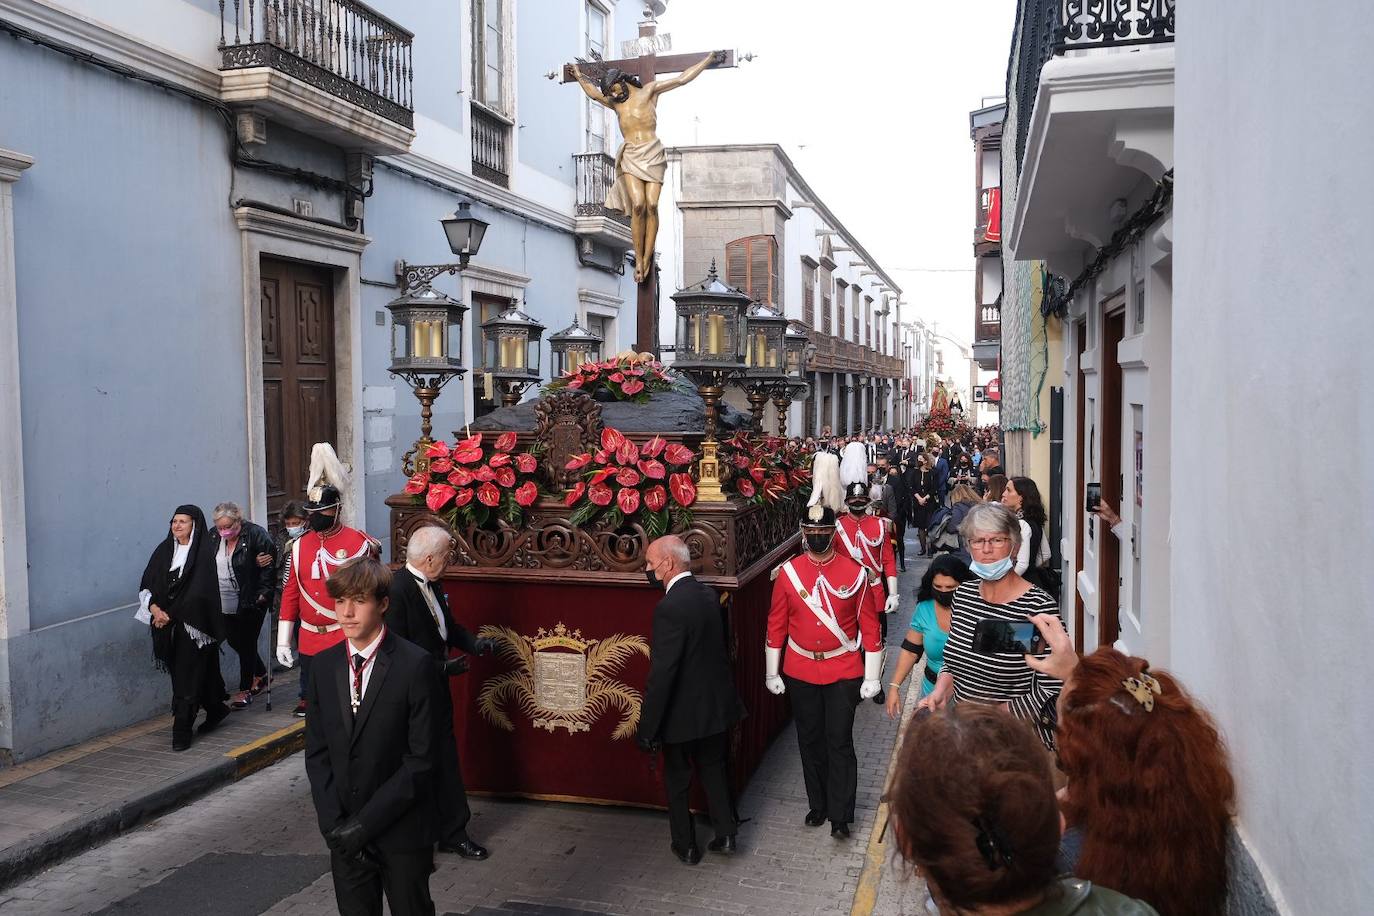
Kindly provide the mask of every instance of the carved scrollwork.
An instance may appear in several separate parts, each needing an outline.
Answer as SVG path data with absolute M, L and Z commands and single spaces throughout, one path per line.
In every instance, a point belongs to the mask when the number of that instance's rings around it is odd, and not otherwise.
M 542 463 L 546 476 L 546 484 L 558 492 L 570 488 L 577 482 L 578 472 L 564 469 L 568 459 L 574 455 L 593 450 L 599 446 L 602 428 L 601 405 L 582 392 L 564 389 L 541 398 L 536 405 L 536 417 L 535 440 L 545 448 L 545 458 Z

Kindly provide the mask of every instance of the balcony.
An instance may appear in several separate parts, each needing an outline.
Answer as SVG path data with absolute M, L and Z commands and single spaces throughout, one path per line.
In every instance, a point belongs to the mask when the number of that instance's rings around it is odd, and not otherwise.
M 512 123 L 507 119 L 485 107 L 474 102 L 471 107 L 471 134 L 472 174 L 476 177 L 490 182 L 504 188 L 509 188 L 509 151 Z
M 414 138 L 411 51 L 413 34 L 357 0 L 221 0 L 221 98 L 230 105 L 349 149 L 380 156 L 408 151 Z
M 1022 166 L 1015 211 L 1008 224 L 1009 242 L 1018 260 L 1044 259 L 1055 274 L 1076 275 L 1087 253 L 1108 243 L 1115 228 L 1110 215 L 1114 200 L 1136 201 L 1148 195 L 1173 164 L 1174 50 L 1174 0 L 1128 0 L 1107 4 L 1088 4 L 1080 0 L 1033 0 L 1024 5 L 1015 88 L 1017 103 L 1017 154 Z
M 577 236 L 622 252 L 632 247 L 629 215 L 605 206 L 606 195 L 615 183 L 615 159 L 605 153 L 594 152 L 573 155 L 576 186 L 575 232 Z
M 879 354 L 871 348 L 819 331 L 809 329 L 808 333 L 816 349 L 813 357 L 807 367 L 808 371 L 851 373 L 863 376 L 874 376 L 886 378 L 899 378 L 903 374 L 902 359 L 898 357 Z
M 973 357 L 981 369 L 991 371 L 997 368 L 1001 345 L 1000 336 L 1000 315 L 1001 297 L 995 303 L 976 306 Z

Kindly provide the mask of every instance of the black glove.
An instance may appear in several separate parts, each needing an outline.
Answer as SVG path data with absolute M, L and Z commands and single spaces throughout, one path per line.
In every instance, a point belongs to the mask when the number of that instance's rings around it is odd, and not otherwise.
M 325 835 L 326 842 L 330 849 L 335 851 L 346 857 L 357 857 L 363 850 L 368 840 L 365 827 L 355 818 L 351 818 L 333 829 Z
M 646 753 L 654 753 L 658 751 L 661 745 L 658 741 L 641 735 L 637 735 L 636 740 L 640 750 Z
M 442 667 L 444 676 L 456 676 L 467 672 L 470 666 L 468 660 L 465 656 L 460 656 L 444 660 Z
M 491 637 L 480 637 L 474 640 L 474 648 L 475 654 L 480 655 L 489 654 L 496 651 L 498 647 L 498 641 Z

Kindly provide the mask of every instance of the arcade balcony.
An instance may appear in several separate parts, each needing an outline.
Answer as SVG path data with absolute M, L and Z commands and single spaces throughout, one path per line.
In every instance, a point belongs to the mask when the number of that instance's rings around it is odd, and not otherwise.
M 632 245 L 629 216 L 619 211 L 608 209 L 605 205 L 606 194 L 615 184 L 615 159 L 602 152 L 574 154 L 576 190 L 575 232 L 578 237 L 620 251 L 627 251 Z
M 266 118 L 337 145 L 379 156 L 407 151 L 414 138 L 413 119 L 411 33 L 357 0 L 219 0 L 221 19 L 221 98 L 240 112 L 240 132 L 254 133 L 253 118 L 263 130 Z

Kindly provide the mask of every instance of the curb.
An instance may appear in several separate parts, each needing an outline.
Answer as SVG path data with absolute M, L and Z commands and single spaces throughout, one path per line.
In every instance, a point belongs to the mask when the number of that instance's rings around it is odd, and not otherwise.
M 223 785 L 234 782 L 260 770 L 302 749 L 304 745 L 304 722 L 296 722 L 248 744 L 232 749 L 220 759 L 188 772 L 165 784 L 139 791 L 120 802 L 98 809 L 38 835 L 22 846 L 0 856 L 0 888 L 7 887 L 47 867 L 114 836 L 128 831 L 166 812 L 181 806 Z

